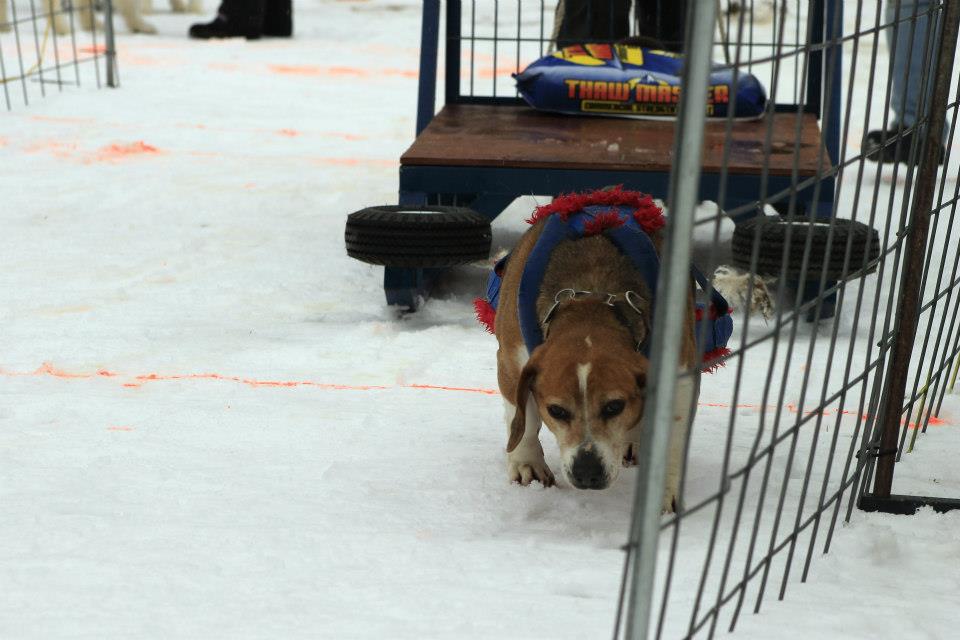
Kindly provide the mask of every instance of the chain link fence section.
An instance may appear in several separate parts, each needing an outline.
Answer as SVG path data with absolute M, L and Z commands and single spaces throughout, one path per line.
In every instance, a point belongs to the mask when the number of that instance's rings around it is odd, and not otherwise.
M 828 0 L 797 5 L 777 1 L 766 25 L 757 25 L 759 2 L 740 3 L 735 14 L 703 3 L 689 3 L 688 34 L 706 17 L 716 21 L 720 41 L 712 56 L 741 73 L 767 68 L 768 106 L 762 120 L 745 125 L 726 118 L 725 159 L 741 151 L 731 133 L 750 125 L 763 163 L 756 198 L 730 198 L 739 176 L 723 172 L 714 203 L 691 211 L 671 209 L 671 216 L 696 215 L 694 234 L 672 237 L 666 252 L 689 249 L 709 266 L 731 259 L 746 272 L 733 293 L 739 327 L 725 371 L 708 382 L 711 402 L 729 411 L 725 424 L 694 423 L 683 470 L 682 505 L 674 515 L 652 514 L 658 535 L 642 535 L 658 476 L 642 466 L 634 524 L 628 544 L 623 594 L 615 632 L 633 638 L 711 637 L 735 628 L 744 611 L 758 612 L 771 593 L 783 599 L 791 582 L 806 580 L 815 556 L 828 551 L 839 519 L 849 520 L 855 507 L 908 514 L 924 503 L 939 509 L 960 508 L 960 499 L 892 495 L 893 470 L 935 417 L 955 375 L 960 349 L 959 245 L 953 223 L 960 194 L 957 159 L 951 156 L 960 92 L 951 99 L 960 5 L 942 2 L 849 3 Z M 773 160 L 782 153 L 793 161 L 786 187 L 774 186 Z M 822 148 L 814 171 L 803 171 L 802 147 L 812 141 Z M 723 450 L 703 446 L 697 430 L 722 428 Z M 785 118 L 794 131 L 792 144 L 778 149 L 772 134 Z M 702 139 L 679 128 L 675 149 L 702 147 Z M 759 288 L 769 289 L 776 309 L 761 316 L 757 301 Z M 909 99 L 916 101 L 915 122 L 898 119 Z M 755 58 L 757 35 L 770 44 L 772 53 Z M 631 559 L 656 558 L 656 575 L 648 565 L 639 571 Z M 729 217 L 738 221 L 730 256 L 727 243 Z M 916 64 L 905 83 L 901 50 Z M 686 64 L 710 67 L 710 57 L 689 57 Z M 675 385 L 676 373 L 665 373 L 654 385 Z M 667 429 L 670 425 L 653 422 L 644 429 Z M 804 111 L 817 115 L 813 132 Z M 647 451 L 648 460 L 664 452 Z
M 0 0 L 0 102 L 7 111 L 30 104 L 53 93 L 60 93 L 72 87 L 89 86 L 118 86 L 112 0 L 100 0 L 97 6 L 86 0 Z M 96 16 L 96 8 L 102 9 L 102 20 Z

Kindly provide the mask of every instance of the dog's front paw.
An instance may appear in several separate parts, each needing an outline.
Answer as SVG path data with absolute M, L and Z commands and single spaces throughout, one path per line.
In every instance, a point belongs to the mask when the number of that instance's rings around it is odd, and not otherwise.
M 664 495 L 661 507 L 661 513 L 664 514 L 678 513 L 680 509 L 680 500 L 679 496 L 667 490 Z
M 511 482 L 517 482 L 525 487 L 537 479 L 545 488 L 555 485 L 555 477 L 543 457 L 542 452 L 530 452 L 526 455 L 516 450 L 508 456 L 508 477 Z
M 661 513 L 681 513 L 683 506 L 683 501 L 680 488 L 679 475 L 668 473 L 666 480 L 664 493 L 661 508 Z

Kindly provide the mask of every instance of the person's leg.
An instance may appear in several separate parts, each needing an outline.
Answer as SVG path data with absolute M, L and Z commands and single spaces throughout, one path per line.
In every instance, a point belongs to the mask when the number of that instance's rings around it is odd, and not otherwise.
M 938 3 L 931 0 L 905 0 L 901 1 L 898 16 L 897 1 L 887 0 L 885 15 L 887 22 L 899 21 L 895 44 L 893 28 L 887 29 L 887 38 L 893 57 L 891 108 L 895 116 L 894 123 L 909 127 L 916 124 L 921 115 L 921 109 L 927 110 L 933 85 L 933 70 L 939 48 L 939 32 L 938 13 L 932 16 L 927 13 Z
M 939 11 L 932 16 L 928 12 L 938 4 L 932 0 L 888 0 L 885 9 L 886 35 L 891 57 L 890 98 L 889 106 L 893 114 L 886 131 L 874 130 L 867 133 L 865 150 L 868 160 L 882 162 L 919 162 L 920 153 L 914 144 L 913 130 L 904 130 L 917 124 L 929 111 L 935 68 L 939 52 Z M 945 147 L 941 146 L 940 163 L 945 155 Z M 945 127 L 941 141 L 945 142 L 948 131 Z
M 558 49 L 573 44 L 593 42 L 613 42 L 628 37 L 630 33 L 629 11 L 632 0 L 559 0 L 555 15 L 554 41 Z
M 678 0 L 637 0 L 637 7 L 638 35 L 660 42 L 667 50 L 681 53 L 683 49 L 685 24 L 685 7 L 686 3 Z

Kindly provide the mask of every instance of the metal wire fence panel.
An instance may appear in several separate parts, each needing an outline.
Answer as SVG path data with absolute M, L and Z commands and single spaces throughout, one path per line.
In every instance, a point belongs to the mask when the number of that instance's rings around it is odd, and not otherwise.
M 572 2 L 552 0 L 451 0 L 448 4 L 447 46 L 460 54 L 449 57 L 446 76 L 448 87 L 447 102 L 472 102 L 495 98 L 505 101 L 520 101 L 512 76 L 539 58 L 573 41 L 564 37 L 560 30 L 565 5 L 567 14 L 578 8 L 587 22 L 581 31 L 588 34 L 591 43 L 615 43 L 629 37 L 646 37 L 648 42 L 679 50 L 682 46 L 682 35 L 675 26 L 658 22 L 657 17 L 669 13 L 668 7 L 683 7 L 683 3 L 656 0 L 635 3 L 628 0 L 581 0 Z M 809 42 L 822 43 L 824 33 L 808 33 L 808 3 L 797 0 L 786 2 L 749 0 L 743 8 L 736 2 L 723 3 L 726 9 L 718 13 L 713 55 L 717 69 L 733 65 L 738 54 L 737 66 L 769 87 L 775 72 L 781 85 L 776 99 L 784 107 L 803 104 L 802 70 L 805 53 L 819 54 L 819 48 L 810 49 Z M 682 21 L 683 11 L 673 11 L 670 22 Z
M 0 0 L 0 104 L 7 110 L 28 105 L 47 96 L 81 86 L 117 86 L 115 54 L 112 25 L 112 5 L 110 0 L 102 1 L 103 19 L 96 18 L 93 4 L 83 0 Z
M 649 626 L 651 637 L 710 637 L 734 627 L 743 612 L 758 612 L 768 597 L 783 598 L 792 582 L 806 579 L 813 558 L 828 550 L 838 522 L 850 518 L 859 497 L 889 497 L 895 460 L 902 460 L 935 418 L 957 368 L 960 334 L 956 319 L 960 308 L 960 247 L 953 224 L 960 192 L 957 159 L 950 154 L 960 100 L 953 66 L 959 13 L 955 2 L 900 2 L 885 6 L 850 3 L 846 15 L 840 2 L 829 1 L 798 5 L 782 2 L 763 31 L 755 23 L 759 14 L 749 10 L 721 18 L 724 62 L 739 72 L 763 72 L 771 101 L 762 120 L 752 124 L 760 155 L 756 189 L 746 202 L 723 168 L 713 202 L 700 207 L 691 241 L 699 261 L 714 266 L 733 260 L 743 271 L 723 270 L 721 280 L 736 307 L 739 327 L 724 369 L 704 384 L 710 405 L 728 412 L 725 422 L 695 420 L 682 479 L 682 507 L 662 520 L 657 580 Z M 800 160 L 806 119 L 776 107 L 787 102 L 814 107 L 819 116 L 814 137 L 827 151 L 812 169 Z M 775 182 L 768 167 L 777 152 L 792 154 L 793 165 L 788 182 Z M 796 134 L 791 148 L 777 149 L 771 144 L 774 128 L 786 118 Z M 723 449 L 703 446 L 702 428 L 722 429 Z M 735 153 L 733 116 L 726 118 L 725 158 Z M 758 32 L 769 40 L 769 50 L 757 57 Z M 728 249 L 731 215 L 739 222 Z M 767 306 L 767 291 L 776 307 Z

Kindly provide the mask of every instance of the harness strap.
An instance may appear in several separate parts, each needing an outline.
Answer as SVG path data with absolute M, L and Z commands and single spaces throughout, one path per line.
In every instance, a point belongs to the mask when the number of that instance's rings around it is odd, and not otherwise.
M 521 331 L 528 353 L 532 353 L 534 349 L 544 341 L 536 308 L 536 300 L 549 263 L 549 254 L 555 246 L 565 239 L 574 239 L 573 233 L 558 216 L 551 216 L 547 221 L 535 247 L 525 266 L 518 289 L 518 312 Z M 550 247 L 546 254 L 539 259 L 534 259 L 534 253 L 541 251 L 540 247 Z
M 710 300 L 714 307 L 717 316 L 720 317 L 728 315 L 730 310 L 728 302 L 715 288 L 711 288 L 708 278 L 705 275 L 696 265 L 691 264 L 691 273 L 695 280 L 704 291 L 710 290 Z

